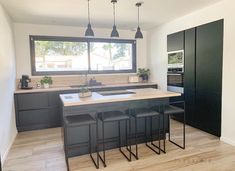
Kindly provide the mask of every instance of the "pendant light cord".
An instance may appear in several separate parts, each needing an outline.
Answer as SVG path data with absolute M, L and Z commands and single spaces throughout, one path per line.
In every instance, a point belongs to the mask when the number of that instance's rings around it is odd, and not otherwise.
M 139 26 L 139 21 L 140 17 L 139 16 L 140 16 L 139 12 L 140 14 L 139 9 L 139 5 L 138 7 L 138 28 Z
M 88 20 L 90 25 L 90 2 L 89 4 L 90 0 L 88 0 Z
M 115 16 L 116 15 L 115 12 L 115 2 L 113 2 L 113 11 L 114 21 L 114 25 L 116 25 L 116 21 Z

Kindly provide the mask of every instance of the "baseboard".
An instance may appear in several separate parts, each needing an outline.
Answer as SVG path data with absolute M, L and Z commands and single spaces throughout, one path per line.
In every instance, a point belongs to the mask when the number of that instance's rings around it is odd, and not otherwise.
M 3 166 L 5 161 L 6 161 L 7 156 L 14 142 L 17 135 L 17 132 L 16 132 L 8 146 L 5 151 L 5 152 L 2 156 L 2 166 Z
M 232 140 L 224 137 L 221 137 L 220 140 L 231 145 L 235 146 L 235 141 Z

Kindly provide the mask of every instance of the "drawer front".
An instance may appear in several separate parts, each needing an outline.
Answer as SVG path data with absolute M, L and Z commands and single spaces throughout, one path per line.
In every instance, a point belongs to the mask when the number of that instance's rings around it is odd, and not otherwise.
M 35 93 L 31 94 L 21 94 L 17 96 L 18 100 L 18 109 L 21 110 L 22 110 L 39 109 L 48 107 L 49 105 L 49 101 L 48 94 L 46 93 Z
M 48 125 L 50 121 L 50 114 L 49 109 L 43 109 L 39 110 L 35 110 L 23 111 L 19 112 L 19 120 L 20 126 L 27 126 L 44 125 Z

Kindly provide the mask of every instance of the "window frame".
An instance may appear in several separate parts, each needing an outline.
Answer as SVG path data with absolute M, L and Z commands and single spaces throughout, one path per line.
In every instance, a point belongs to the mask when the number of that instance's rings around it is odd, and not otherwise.
M 130 39 L 114 39 L 96 38 L 92 38 L 72 37 L 52 36 L 40 36 L 30 35 L 29 38 L 30 42 L 30 46 L 31 66 L 31 71 L 33 76 L 52 75 L 73 75 L 92 74 L 106 74 L 125 73 L 136 73 L 137 59 L 136 54 L 137 56 L 136 47 L 136 40 Z M 79 42 L 86 42 L 88 46 L 88 52 L 87 50 L 88 56 L 88 70 L 74 71 L 48 71 L 44 72 L 36 71 L 35 54 L 35 41 L 60 41 Z M 90 65 L 90 44 L 91 42 L 95 42 L 114 43 L 127 43 L 132 44 L 132 69 L 126 70 L 113 70 L 97 71 L 91 70 Z

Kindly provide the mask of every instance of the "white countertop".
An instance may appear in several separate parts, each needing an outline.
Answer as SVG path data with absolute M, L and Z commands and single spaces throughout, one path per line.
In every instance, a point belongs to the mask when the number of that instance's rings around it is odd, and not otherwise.
M 78 87 L 61 86 L 56 86 L 58 87 L 52 87 L 47 89 L 41 88 L 37 88 L 39 89 L 35 88 L 26 90 L 24 89 L 17 89 L 15 92 L 15 94 L 25 93 L 29 93 L 46 92 L 55 91 L 72 90 L 77 90 L 80 88 Z M 97 86 L 92 86 L 87 88 L 95 89 L 93 88 L 104 88 L 121 87 L 136 86 L 153 85 L 157 85 L 157 83 L 150 82 L 148 83 L 127 83 L 113 84 L 109 84 Z
M 75 106 L 92 104 L 105 103 L 116 102 L 129 101 L 136 100 L 153 99 L 160 98 L 164 98 L 180 96 L 182 95 L 179 93 L 164 91 L 158 90 L 160 89 L 149 88 L 145 88 L 143 89 L 121 90 L 118 92 L 123 92 L 124 91 L 134 92 L 134 94 L 129 94 L 109 95 L 104 95 L 106 96 L 100 95 L 103 93 L 101 92 L 92 92 L 92 97 L 80 98 L 78 93 L 74 94 L 64 94 L 60 95 L 60 99 L 62 100 L 64 106 Z M 115 91 L 109 91 L 112 92 L 110 93 L 119 91 Z M 107 93 L 107 92 L 108 91 L 104 92 Z

